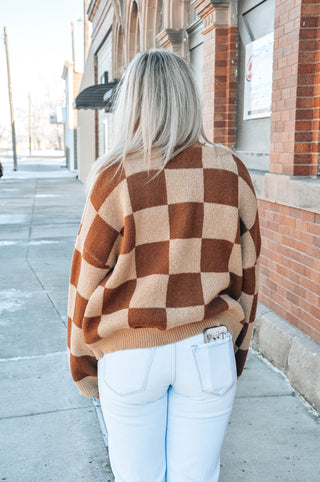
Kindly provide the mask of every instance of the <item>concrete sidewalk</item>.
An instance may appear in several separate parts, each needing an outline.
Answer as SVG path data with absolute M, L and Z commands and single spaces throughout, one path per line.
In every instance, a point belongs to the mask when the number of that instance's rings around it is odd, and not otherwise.
M 69 373 L 66 348 L 66 329 L 68 282 L 72 253 L 85 199 L 82 183 L 71 173 L 64 168 L 64 160 L 47 159 L 42 161 L 22 161 L 17 172 L 12 172 L 11 162 L 4 162 L 4 177 L 0 179 L 0 253 L 1 263 L 0 286 L 0 371 L 1 410 L 0 415 L 0 480 L 11 482 L 38 482 L 51 481 L 74 482 L 102 482 L 113 481 L 104 436 L 99 419 L 99 402 L 81 396 Z M 238 381 L 237 395 L 222 451 L 220 482 L 265 482 L 319 482 L 320 424 L 318 415 L 307 406 L 280 374 L 259 356 L 250 350 L 244 373 Z

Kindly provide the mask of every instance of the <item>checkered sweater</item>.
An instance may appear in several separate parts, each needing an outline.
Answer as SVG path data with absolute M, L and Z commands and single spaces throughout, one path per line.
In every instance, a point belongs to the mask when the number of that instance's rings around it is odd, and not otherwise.
M 197 334 L 210 326 L 225 325 L 232 334 L 238 375 L 242 373 L 247 355 L 257 306 L 257 283 L 260 236 L 256 196 L 248 171 L 242 162 L 227 148 L 221 145 L 213 146 L 196 143 L 173 158 L 156 178 L 157 167 L 146 172 L 142 159 L 129 159 L 123 171 L 113 166 L 100 173 L 87 199 L 75 244 L 70 275 L 68 306 L 68 331 L 67 340 L 69 363 L 73 379 L 83 395 L 91 397 L 98 391 L 97 376 L 97 361 L 105 353 L 125 349 L 165 345 Z

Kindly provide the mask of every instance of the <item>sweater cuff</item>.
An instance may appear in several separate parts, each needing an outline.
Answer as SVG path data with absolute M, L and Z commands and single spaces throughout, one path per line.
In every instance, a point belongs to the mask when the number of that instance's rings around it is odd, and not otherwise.
M 89 398 L 94 397 L 99 390 L 98 387 L 98 378 L 96 377 L 88 376 L 81 380 L 82 381 L 75 382 L 81 394 Z

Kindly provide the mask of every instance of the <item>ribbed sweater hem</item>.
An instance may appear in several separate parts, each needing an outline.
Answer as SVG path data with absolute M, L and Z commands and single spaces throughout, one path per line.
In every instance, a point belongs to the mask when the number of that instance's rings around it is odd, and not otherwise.
M 162 330 L 155 328 L 134 328 L 118 330 L 108 337 L 89 346 L 98 360 L 106 353 L 126 349 L 132 349 L 159 346 L 173 343 L 198 334 L 204 331 L 204 329 L 214 326 L 225 325 L 232 334 L 234 344 L 243 326 L 244 321 L 241 317 L 242 313 L 232 311 L 224 313 L 218 317 L 204 320 L 179 326 L 169 330 Z

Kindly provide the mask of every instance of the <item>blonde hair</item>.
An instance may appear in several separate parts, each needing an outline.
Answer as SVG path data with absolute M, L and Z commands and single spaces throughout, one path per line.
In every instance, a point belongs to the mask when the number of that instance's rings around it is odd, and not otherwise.
M 191 69 L 181 57 L 164 49 L 159 48 L 140 52 L 134 58 L 127 67 L 118 85 L 115 96 L 113 143 L 111 150 L 97 159 L 93 165 L 85 185 L 88 194 L 97 176 L 101 171 L 118 162 L 120 167 L 124 167 L 125 162 L 130 162 L 129 157 L 143 156 L 147 168 L 150 168 L 151 159 L 154 153 L 158 153 L 160 157 L 160 167 L 158 173 L 162 170 L 170 159 L 189 146 L 198 141 L 213 143 L 207 139 L 203 127 L 201 102 Z

